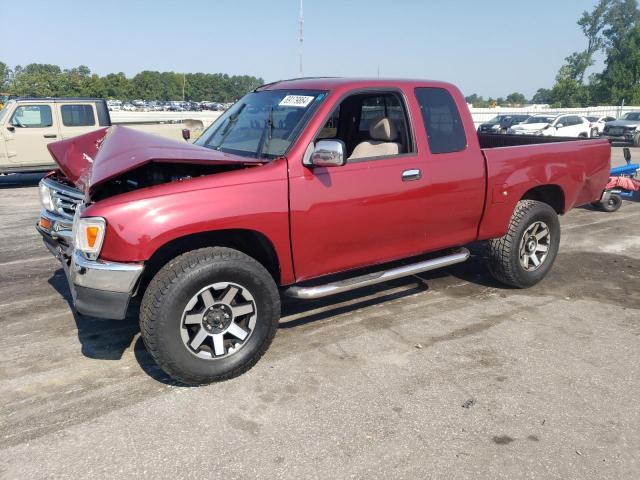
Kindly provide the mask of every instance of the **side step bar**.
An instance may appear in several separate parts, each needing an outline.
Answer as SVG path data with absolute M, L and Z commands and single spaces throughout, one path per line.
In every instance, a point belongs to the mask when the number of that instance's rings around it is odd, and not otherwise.
M 315 299 L 348 291 L 407 276 L 445 267 L 466 261 L 470 255 L 469 249 L 461 248 L 454 253 L 440 257 L 412 264 L 372 273 L 327 284 L 307 287 L 303 286 L 293 286 L 285 290 L 285 294 L 292 297 L 302 299 Z

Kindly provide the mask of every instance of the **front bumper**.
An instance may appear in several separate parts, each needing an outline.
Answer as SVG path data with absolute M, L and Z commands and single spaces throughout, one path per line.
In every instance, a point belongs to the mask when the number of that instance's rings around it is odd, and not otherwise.
M 633 142 L 634 135 L 630 134 L 612 135 L 608 133 L 604 133 L 602 136 L 607 139 L 611 142 L 615 141 L 622 142 L 629 142 L 629 143 Z
M 48 231 L 39 224 L 35 227 L 40 232 L 47 247 L 56 258 L 61 262 L 70 288 L 75 309 L 82 314 L 99 318 L 114 319 L 125 319 L 130 300 L 134 295 L 140 277 L 144 269 L 144 264 L 129 264 L 86 259 L 80 252 L 73 250 L 71 243 L 67 243 L 53 232 Z

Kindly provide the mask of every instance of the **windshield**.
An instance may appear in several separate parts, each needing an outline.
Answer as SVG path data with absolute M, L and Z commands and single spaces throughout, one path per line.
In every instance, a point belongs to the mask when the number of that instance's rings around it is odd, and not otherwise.
M 538 116 L 534 117 L 530 117 L 526 122 L 523 122 L 529 124 L 546 123 L 552 123 L 555 119 L 557 117 L 549 117 Z
M 258 158 L 275 158 L 284 154 L 294 142 L 303 126 L 326 96 L 326 92 L 306 90 L 267 90 L 249 93 L 237 102 L 209 127 L 194 144 L 237 155 Z
M 591 116 L 585 117 L 591 122 L 593 122 L 597 123 L 599 121 L 599 117 Z
M 640 120 L 640 112 L 631 112 L 624 114 L 622 118 L 623 120 L 632 121 L 636 121 Z

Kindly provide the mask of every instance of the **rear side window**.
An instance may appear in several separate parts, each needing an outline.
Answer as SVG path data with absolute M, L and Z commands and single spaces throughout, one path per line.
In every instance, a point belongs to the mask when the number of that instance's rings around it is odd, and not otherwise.
M 81 126 L 91 126 L 95 125 L 95 119 L 93 109 L 91 105 L 62 105 L 61 110 L 62 122 L 64 126 L 72 127 Z
M 466 138 L 459 112 L 451 95 L 446 89 L 428 87 L 426 88 L 416 88 L 415 93 L 420 107 L 426 130 L 430 149 L 433 154 L 449 153 L 461 151 L 466 148 Z
M 17 107 L 11 119 L 11 125 L 15 127 L 34 128 L 43 128 L 53 126 L 51 108 L 47 105 L 26 105 Z

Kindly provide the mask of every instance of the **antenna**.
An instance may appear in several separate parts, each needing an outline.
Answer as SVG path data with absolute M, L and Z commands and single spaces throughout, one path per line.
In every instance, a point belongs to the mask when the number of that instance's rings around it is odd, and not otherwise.
M 303 28 L 304 24 L 303 9 L 303 2 L 304 1 L 300 0 L 299 21 L 299 72 L 302 77 L 303 69 Z

